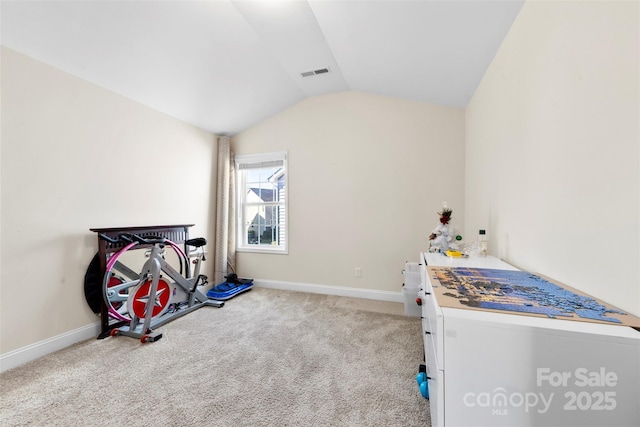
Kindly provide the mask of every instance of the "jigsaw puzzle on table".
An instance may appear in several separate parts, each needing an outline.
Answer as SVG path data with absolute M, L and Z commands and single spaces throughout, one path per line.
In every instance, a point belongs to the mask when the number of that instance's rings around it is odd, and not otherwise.
M 540 276 L 528 272 L 504 270 L 460 267 L 428 267 L 434 290 L 442 307 L 458 307 L 463 306 L 474 309 L 507 311 L 530 315 L 540 315 L 571 320 L 593 321 L 632 326 L 640 326 L 640 319 L 584 294 L 579 294 L 565 286 L 553 282 Z

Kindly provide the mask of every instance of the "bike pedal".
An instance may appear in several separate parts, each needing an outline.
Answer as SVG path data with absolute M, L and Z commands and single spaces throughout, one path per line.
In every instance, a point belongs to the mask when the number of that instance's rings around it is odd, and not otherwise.
M 192 290 L 191 291 L 192 293 L 195 292 L 198 287 L 199 286 L 203 286 L 207 284 L 207 276 L 200 273 L 194 282 L 194 285 Z

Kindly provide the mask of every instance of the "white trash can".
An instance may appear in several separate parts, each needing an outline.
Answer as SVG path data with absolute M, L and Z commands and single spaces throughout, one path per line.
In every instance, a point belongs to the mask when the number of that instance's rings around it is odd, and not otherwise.
M 404 277 L 403 291 L 405 315 L 409 317 L 421 317 L 421 307 L 417 304 L 416 300 L 418 297 L 421 283 L 420 280 L 420 264 L 416 262 L 405 262 L 405 268 L 402 273 Z

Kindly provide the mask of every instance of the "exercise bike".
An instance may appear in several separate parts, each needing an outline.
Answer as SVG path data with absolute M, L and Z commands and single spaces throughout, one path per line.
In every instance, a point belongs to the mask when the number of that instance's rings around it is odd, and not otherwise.
M 110 336 L 122 335 L 137 338 L 143 343 L 157 341 L 163 336 L 154 329 L 204 306 L 222 307 L 225 302 L 212 300 L 197 289 L 207 283 L 207 278 L 200 273 L 200 265 L 205 259 L 204 246 L 207 240 L 203 238 L 188 239 L 185 243 L 187 247 L 194 247 L 197 251 L 186 254 L 177 244 L 167 239 L 151 236 L 143 237 L 135 234 L 123 233 L 116 240 L 100 233 L 99 237 L 113 243 L 122 242 L 127 244 L 108 259 L 102 287 L 104 300 L 110 317 L 120 321 L 123 326 L 111 329 Z M 140 273 L 129 267 L 121 260 L 123 255 L 132 248 L 139 245 L 150 247 Z M 166 248 L 171 248 L 177 256 L 180 263 L 180 271 L 176 270 L 165 258 Z M 194 271 L 191 275 L 190 262 L 196 265 Z

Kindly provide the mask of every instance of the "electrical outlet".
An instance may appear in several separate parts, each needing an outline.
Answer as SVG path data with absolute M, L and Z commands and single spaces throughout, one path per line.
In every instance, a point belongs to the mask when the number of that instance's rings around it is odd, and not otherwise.
M 356 267 L 355 270 L 355 277 L 360 278 L 362 277 L 362 268 L 358 267 Z

